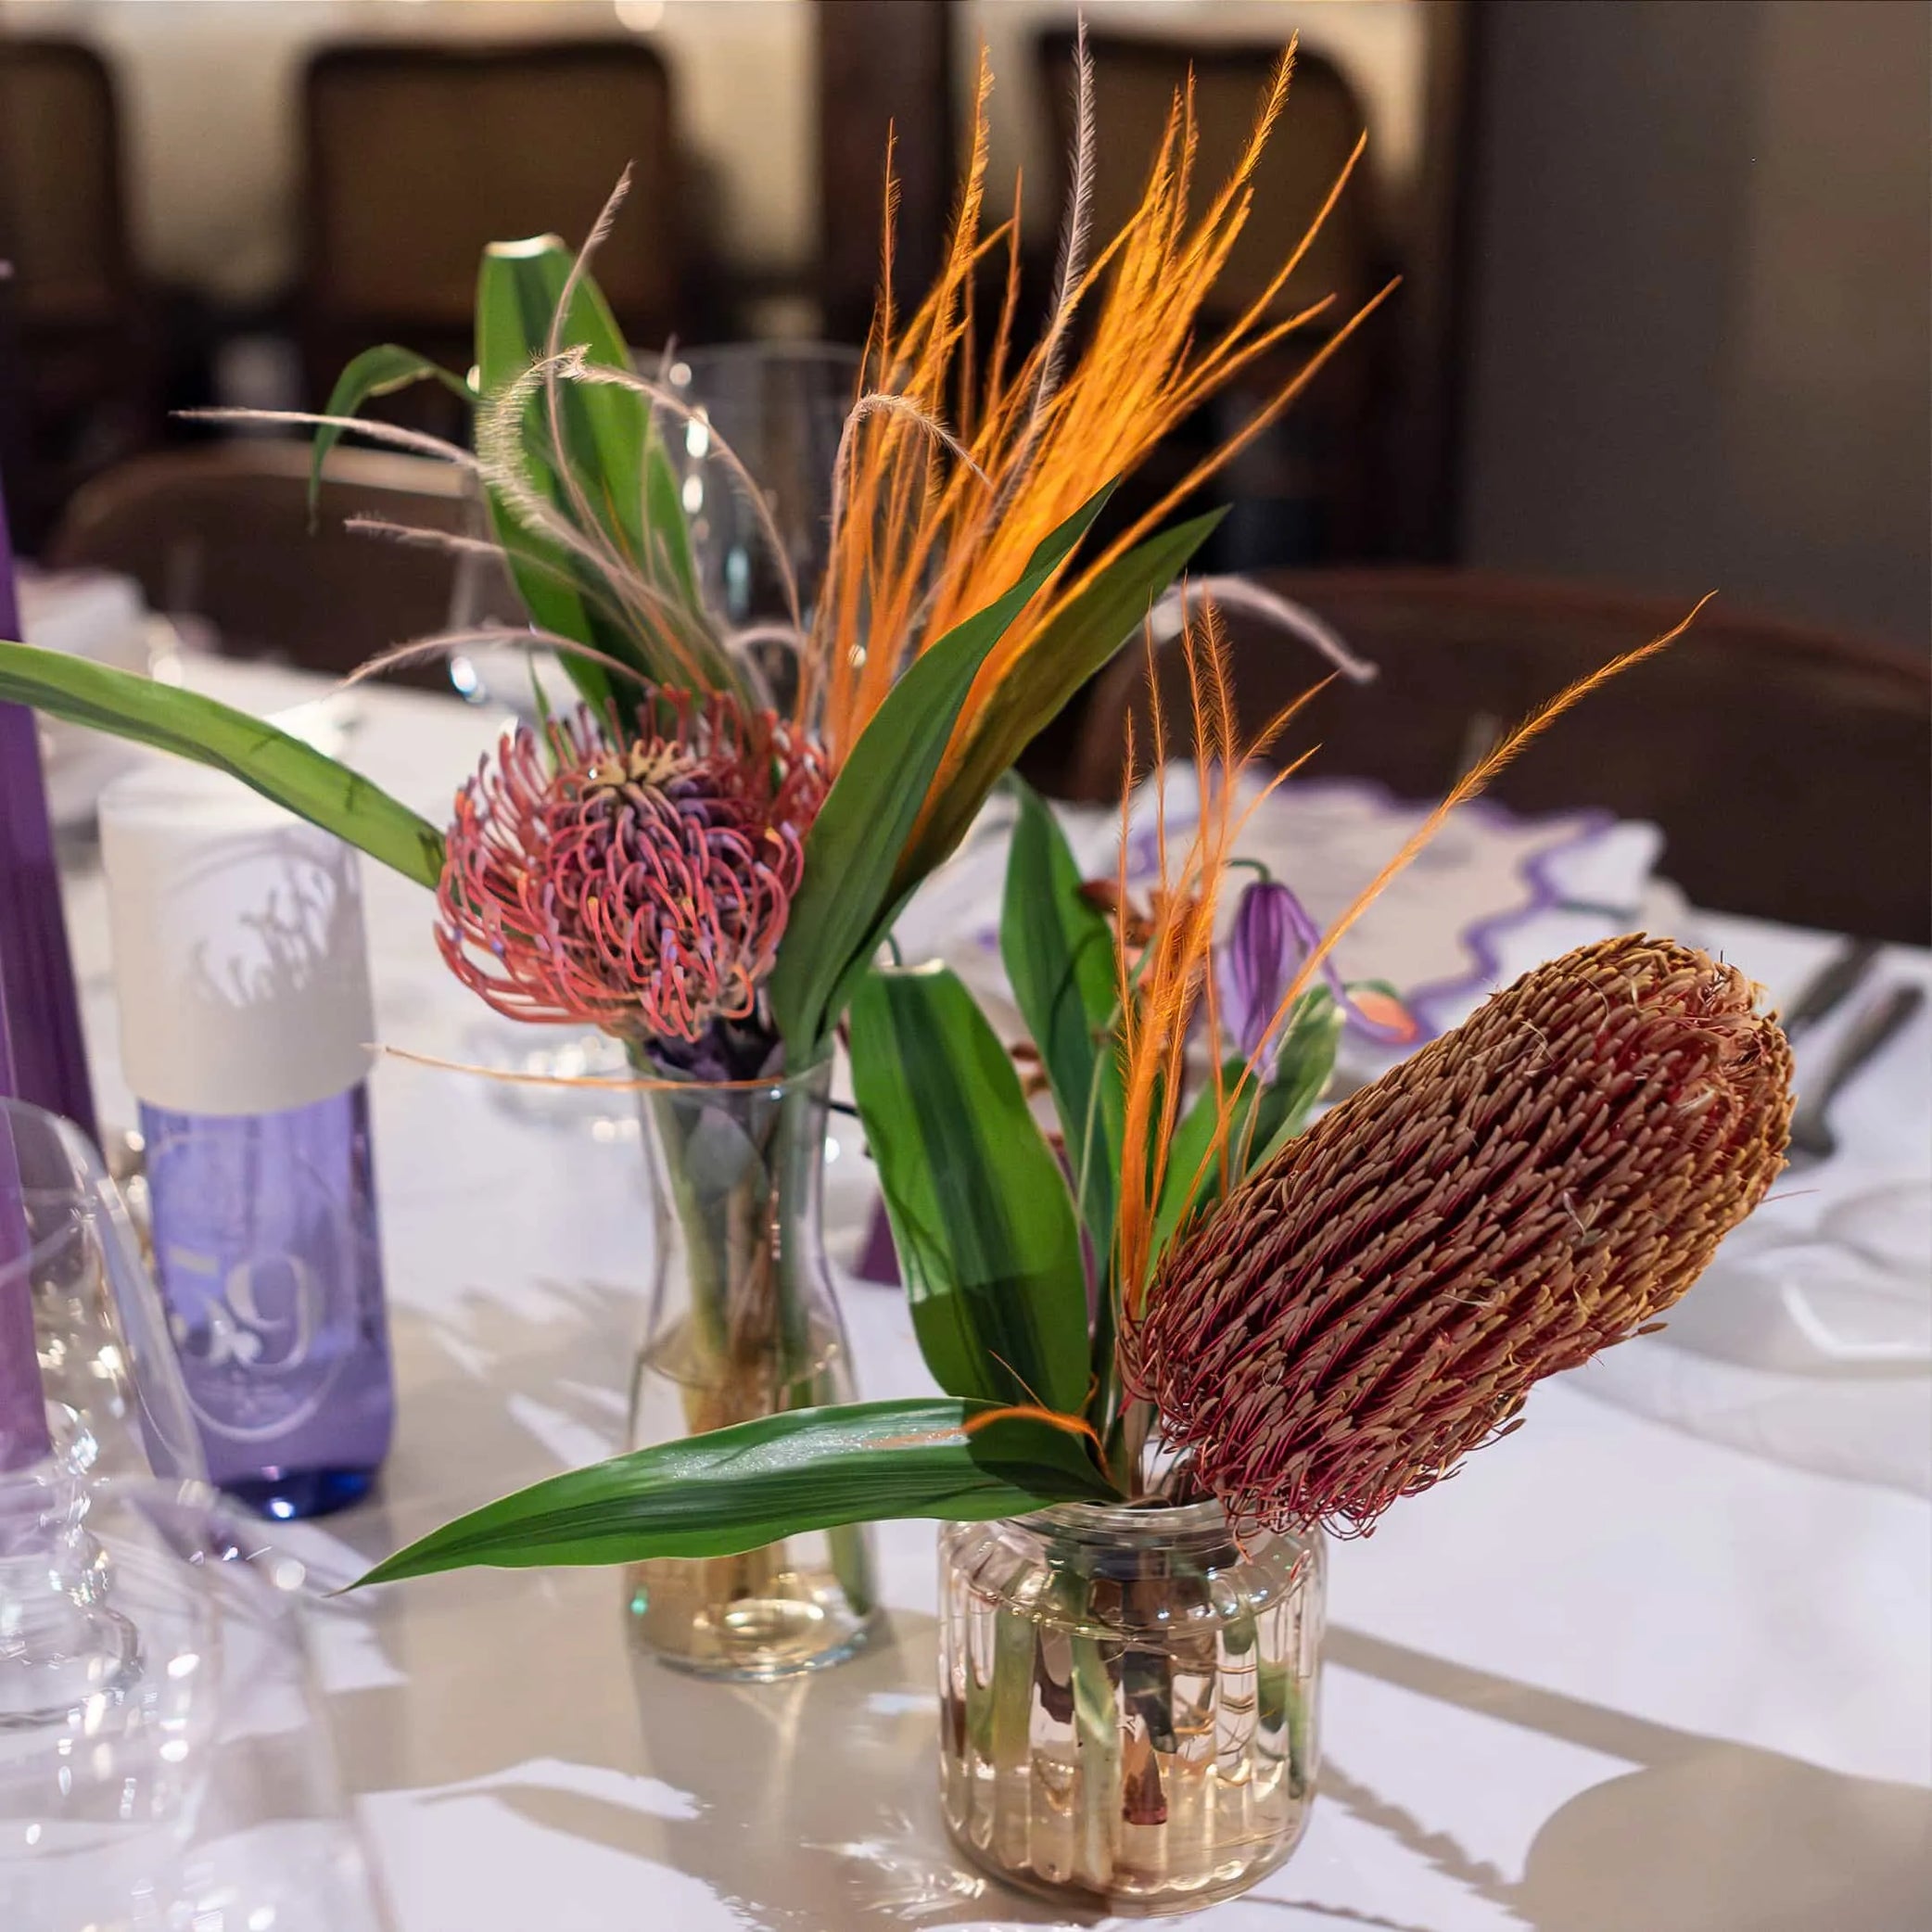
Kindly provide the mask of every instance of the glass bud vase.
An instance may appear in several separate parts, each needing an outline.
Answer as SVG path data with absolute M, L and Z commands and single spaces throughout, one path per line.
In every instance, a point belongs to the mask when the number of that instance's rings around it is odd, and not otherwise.
M 1217 1502 L 1170 1507 L 1064 1505 L 1010 1521 L 949 1525 L 941 1533 L 940 1765 L 944 1816 L 958 1847 L 982 1869 L 1035 1892 L 1132 1917 L 1187 1912 L 1243 1891 L 1288 1857 L 1304 1829 L 1316 1785 L 1318 1655 L 1325 1598 L 1321 1539 L 1232 1531 Z
M 732 1085 L 681 1084 L 645 1093 L 642 1104 L 657 1237 L 655 1280 L 631 1388 L 629 1445 L 634 1448 L 854 1397 L 850 1354 L 824 1253 L 820 1213 L 831 1068 L 829 1061 L 794 1076 Z M 805 1533 L 736 1556 L 640 1561 L 628 1570 L 634 1636 L 664 1661 L 708 1677 L 763 1680 L 823 1667 L 850 1655 L 865 1639 L 875 1614 L 871 1534 L 863 1525 Z

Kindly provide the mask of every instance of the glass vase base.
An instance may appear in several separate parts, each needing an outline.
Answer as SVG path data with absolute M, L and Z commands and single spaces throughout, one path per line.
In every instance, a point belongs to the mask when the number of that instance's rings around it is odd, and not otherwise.
M 1146 1919 L 1188 1915 L 1247 1892 L 1290 1856 L 1301 1835 L 1270 1849 L 1265 1857 L 1231 1860 L 1226 1873 L 1210 1872 L 1178 1886 L 1166 1877 L 1150 1876 L 1144 1890 L 1129 1878 L 1104 1889 L 1004 1862 L 990 1845 L 980 1845 L 947 1821 L 948 1837 L 953 1847 L 973 1868 L 1009 1888 L 1049 1901 L 1068 1912 L 1089 1911 L 1113 1918 Z
M 378 1471 L 375 1467 L 303 1470 L 267 1470 L 256 1477 L 227 1480 L 219 1485 L 224 1493 L 258 1514 L 279 1521 L 324 1516 L 362 1501 L 373 1489 Z
M 141 1641 L 133 1624 L 117 1612 L 98 1606 L 83 1609 L 62 1603 L 55 1607 L 60 1615 L 30 1615 L 9 1636 L 8 1652 L 0 1662 L 0 1731 L 45 1725 L 97 1698 L 111 1706 L 139 1683 L 142 1672 Z
M 113 1602 L 117 1580 L 114 1568 L 86 1525 L 97 1444 L 70 1410 L 51 1403 L 45 1409 L 49 1455 L 20 1468 L 0 1472 L 0 1733 L 42 1727 L 88 1707 L 95 1712 L 95 1722 L 140 1684 L 144 1669 L 139 1631 Z
M 877 1611 L 857 1608 L 830 1561 L 820 1568 L 793 1557 L 787 1544 L 734 1557 L 692 1560 L 662 1560 L 630 1565 L 626 1571 L 631 1637 L 636 1647 L 686 1674 L 720 1681 L 766 1682 L 831 1667 L 864 1647 L 877 1623 Z
M 1318 1762 L 1317 1697 L 1324 1568 L 1319 1540 L 1231 1526 L 1216 1502 L 1166 1506 L 1062 1506 L 1008 1522 L 949 1525 L 942 1533 L 939 1762 L 941 1808 L 951 1839 L 972 1863 L 1027 1891 L 1133 1918 L 1186 1913 L 1242 1893 L 1288 1858 L 1306 1829 Z

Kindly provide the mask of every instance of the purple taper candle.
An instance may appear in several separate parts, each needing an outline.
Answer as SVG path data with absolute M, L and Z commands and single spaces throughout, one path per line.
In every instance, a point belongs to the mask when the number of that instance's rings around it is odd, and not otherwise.
M 0 702 L 0 986 L 10 1019 L 12 1061 L 4 1090 L 74 1121 L 90 1138 L 97 1138 L 57 871 L 34 718 L 27 708 Z M 0 640 L 19 641 L 21 633 L 4 493 L 0 490 Z
M 92 1134 L 93 1121 L 33 718 L 22 707 L 0 703 L 0 1096 L 15 1095 L 68 1113 Z M 0 1112 L 0 1472 L 32 1465 L 50 1453 L 27 1260 L 31 1246 L 12 1133 Z M 0 492 L 0 639 L 18 640 L 20 629 L 4 495 Z

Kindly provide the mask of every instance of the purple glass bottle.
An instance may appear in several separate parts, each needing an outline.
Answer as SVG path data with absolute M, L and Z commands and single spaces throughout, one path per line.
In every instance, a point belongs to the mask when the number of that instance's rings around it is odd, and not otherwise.
M 343 1507 L 367 1493 L 389 1446 L 394 1402 L 384 1301 L 366 1082 L 375 1037 L 356 855 L 229 779 L 170 762 L 118 780 L 102 797 L 101 830 L 120 1010 L 121 1069 L 140 1104 L 155 1268 L 212 1480 L 230 1493 L 278 1519 Z
M 155 1265 L 213 1482 L 273 1518 L 304 1517 L 343 1506 L 367 1493 L 388 1451 L 393 1420 L 393 1386 L 387 1334 L 366 1087 L 360 1084 L 343 1094 L 294 1109 L 242 1118 L 199 1117 L 141 1105 Z

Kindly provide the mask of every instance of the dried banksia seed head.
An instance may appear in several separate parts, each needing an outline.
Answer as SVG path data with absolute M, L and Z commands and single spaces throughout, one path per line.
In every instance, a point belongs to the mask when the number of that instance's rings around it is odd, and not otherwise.
M 439 895 L 438 943 L 450 968 L 496 1010 L 519 1020 L 589 1022 L 621 1037 L 695 1040 L 714 1020 L 742 1021 L 753 1014 L 803 873 L 803 841 L 828 783 L 818 752 L 769 712 L 748 712 L 718 693 L 701 702 L 667 689 L 656 693 L 628 727 L 583 709 L 546 721 L 544 741 L 520 728 L 457 796 Z
M 1754 988 L 1736 970 L 1670 942 L 1631 935 L 1582 948 L 1527 974 L 1468 1021 L 1336 1108 L 1287 1147 L 1169 1255 L 1123 1352 L 1130 1384 L 1156 1404 L 1167 1439 L 1234 1515 L 1278 1527 L 1314 1523 L 1365 1532 L 1394 1498 L 1427 1488 L 1518 1415 L 1531 1385 L 1648 1326 L 1692 1285 L 1722 1238 L 1759 1202 L 1782 1167 L 1790 1115 L 1790 1051 L 1775 1020 L 1753 1012 Z

